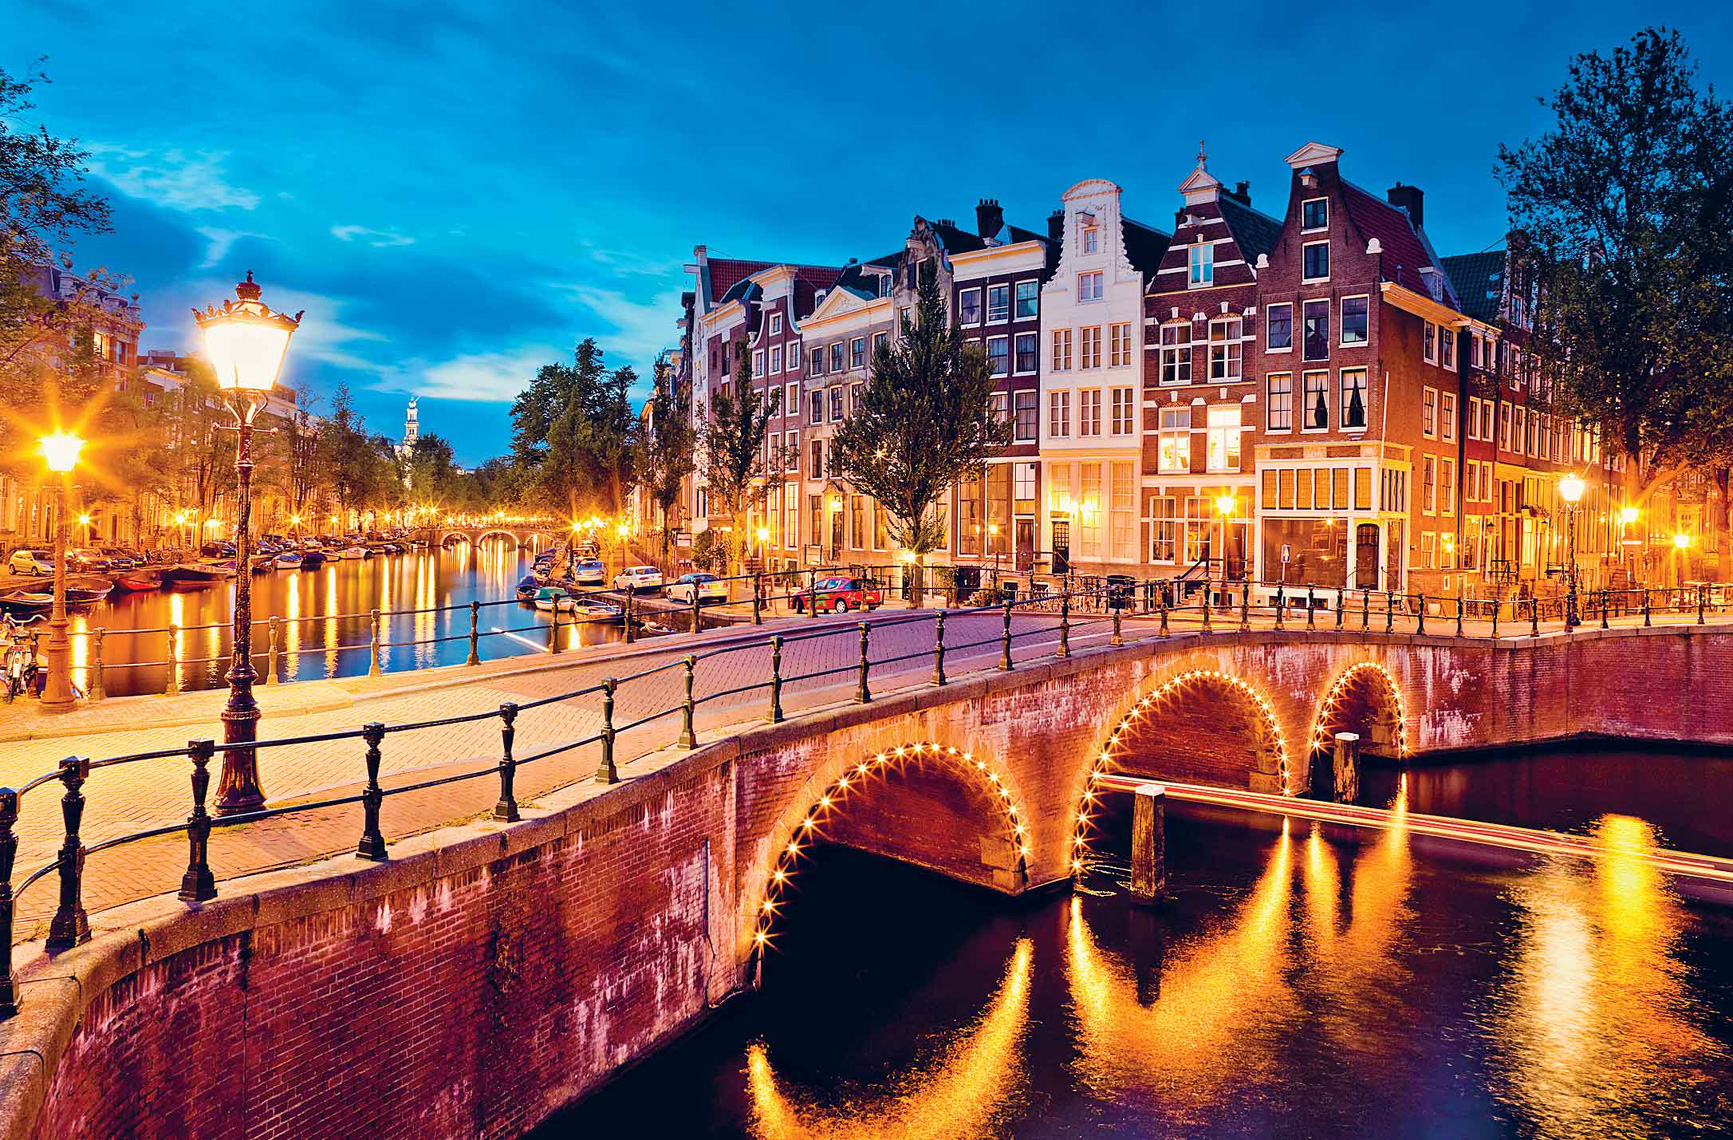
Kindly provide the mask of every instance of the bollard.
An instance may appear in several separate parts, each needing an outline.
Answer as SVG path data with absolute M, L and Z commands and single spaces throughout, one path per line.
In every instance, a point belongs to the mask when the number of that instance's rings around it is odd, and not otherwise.
M 763 594 L 761 573 L 755 573 L 753 577 L 753 614 L 752 623 L 756 625 L 763 625 L 762 608 L 762 600 Z
M 13 871 L 18 842 L 15 829 L 20 795 L 15 789 L 0 787 L 0 937 L 6 947 L 11 948 L 14 924 Z M 19 990 L 9 951 L 0 965 L 0 1018 L 15 1015 L 20 1005 Z
M 555 655 L 560 652 L 558 641 L 559 615 L 558 599 L 556 598 L 554 609 L 550 613 L 550 623 L 548 629 L 548 636 L 547 651 L 549 655 Z
M 701 616 L 700 609 L 701 601 L 700 586 L 697 582 L 692 585 L 691 616 L 691 632 L 696 635 L 701 629 Z
M 470 625 L 468 643 L 468 653 L 466 664 L 473 666 L 480 664 L 479 653 L 479 601 L 472 600 L 469 605 L 470 615 Z
M 1536 637 L 1539 635 L 1538 605 L 1538 597 L 1531 597 L 1530 601 L 1531 619 L 1531 636 Z
M 625 601 L 623 613 L 625 635 L 624 639 L 627 644 L 634 644 L 636 637 L 633 611 L 635 594 L 635 590 L 629 587 L 625 593 Z
M 1283 585 L 1279 584 L 1274 599 L 1275 605 L 1274 628 L 1281 631 L 1284 627 L 1285 593 Z
M 682 749 L 691 749 L 696 747 L 695 729 L 695 668 L 697 660 L 695 655 L 687 654 L 684 659 L 685 700 L 683 706 L 683 722 L 678 744 Z
M 1338 587 L 1337 592 L 1336 619 L 1336 628 L 1340 630 L 1344 628 L 1345 614 L 1345 589 Z
M 86 852 L 78 834 L 85 802 L 81 789 L 89 774 L 89 759 L 74 756 L 62 760 L 59 765 L 60 777 L 66 789 L 62 801 L 65 836 L 58 858 L 60 892 L 58 905 L 44 947 L 50 950 L 65 950 L 89 940 L 90 934 L 87 916 L 82 903 L 82 873 Z
M 1601 592 L 1601 628 L 1606 629 L 1610 628 L 1608 618 L 1609 616 L 1608 611 L 1610 600 L 1610 590 L 1604 589 Z
M 594 778 L 597 783 L 610 784 L 620 782 L 615 756 L 616 731 L 614 725 L 615 694 L 618 682 L 614 677 L 607 677 L 602 680 L 603 694 L 603 728 L 601 736 L 601 756 Z
M 1315 597 L 1314 588 L 1308 584 L 1306 605 L 1307 607 L 1307 623 L 1306 628 L 1310 631 L 1315 629 Z
M 520 819 L 514 788 L 516 763 L 513 751 L 515 739 L 515 718 L 519 710 L 517 703 L 508 702 L 500 704 L 502 747 L 502 756 L 499 766 L 501 789 L 500 798 L 493 811 L 493 819 L 505 822 L 514 822 Z
M 772 674 L 770 686 L 770 700 L 769 713 L 767 718 L 770 723 L 780 723 L 784 718 L 781 702 L 782 679 L 781 673 L 783 637 L 778 634 L 771 637 L 772 659 Z
M 1362 590 L 1362 631 L 1365 632 L 1369 631 L 1370 612 L 1370 590 Z
M 1390 633 L 1394 632 L 1394 596 L 1393 592 L 1386 591 L 1387 602 L 1386 625 L 1385 633 Z
M 1242 592 L 1240 612 L 1240 632 L 1247 632 L 1250 628 L 1249 614 L 1251 589 L 1249 581 L 1242 587 Z
M 365 760 L 367 771 L 367 784 L 363 792 L 364 822 L 363 835 L 357 845 L 357 857 L 380 861 L 387 858 L 385 842 L 380 827 L 380 815 L 383 793 L 378 780 L 381 757 L 380 748 L 385 732 L 385 725 L 379 722 L 372 722 L 362 726 L 363 738 L 367 744 Z
M 944 668 L 945 646 L 945 629 L 946 611 L 942 607 L 937 611 L 934 650 L 934 670 L 931 684 L 943 687 L 947 682 Z
M 1011 643 L 1012 639 L 1012 611 L 1013 603 L 1008 599 L 1004 605 L 1002 651 L 999 667 L 1000 671 L 1010 671 L 1013 667 Z
M 1124 644 L 1122 633 L 1122 617 L 1121 608 L 1116 604 L 1112 612 L 1112 632 L 1109 645 L 1117 647 Z
M 268 623 L 268 647 L 265 683 L 271 685 L 279 683 L 280 663 L 279 655 L 280 649 L 280 617 L 272 616 Z
M 811 619 L 816 619 L 818 615 L 816 588 L 816 569 L 809 570 L 809 587 L 806 598 L 806 606 L 807 616 Z
M 1426 598 L 1424 593 L 1417 595 L 1417 624 L 1416 633 L 1420 635 L 1425 635 L 1425 630 Z
M 1160 618 L 1159 635 L 1164 638 L 1170 636 L 1169 617 L 1169 608 L 1165 592 L 1159 601 L 1159 614 Z
M 1502 606 L 1502 600 L 1497 598 L 1493 598 L 1491 636 L 1496 640 L 1499 636 L 1498 627 L 1499 618 Z
M 1059 641 L 1056 656 L 1063 658 L 1070 656 L 1069 644 L 1070 612 L 1070 595 L 1069 591 L 1061 596 L 1061 612 L 1059 630 Z
M 1201 632 L 1208 633 L 1212 631 L 1211 616 L 1213 607 L 1210 597 L 1208 587 L 1205 586 L 1204 601 L 1202 608 L 1202 617 Z
M 191 777 L 193 808 L 188 820 L 189 860 L 178 895 L 181 900 L 188 902 L 200 902 L 216 897 L 217 891 L 208 860 L 208 842 L 212 824 L 205 803 L 210 778 L 208 764 L 214 753 L 214 741 L 207 739 L 188 742 L 188 754 L 193 766 Z
M 1134 811 L 1132 833 L 1132 860 L 1131 893 L 1133 903 L 1146 906 L 1154 905 L 1165 888 L 1165 789 L 1162 785 L 1140 784 L 1134 794 Z
M 90 680 L 87 698 L 92 703 L 104 700 L 106 695 L 104 683 L 103 662 L 103 642 L 106 630 L 99 627 L 92 631 L 91 646 Z
M 374 607 L 370 615 L 370 661 L 368 676 L 378 676 L 380 672 L 381 632 L 380 610 Z
M 1335 736 L 1333 763 L 1334 773 L 1334 798 L 1337 803 L 1352 804 L 1358 799 L 1359 735 L 1351 732 L 1337 732 Z
M 860 655 L 858 665 L 858 688 L 855 701 L 861 704 L 870 703 L 871 697 L 868 685 L 869 663 L 869 623 L 862 621 L 859 626 Z
M 1464 602 L 1463 595 L 1459 586 L 1459 592 L 1456 601 L 1455 637 L 1463 637 Z
M 1649 589 L 1645 586 L 1642 591 L 1642 603 L 1643 623 L 1645 627 L 1651 627 L 1651 615 Z
M 178 627 L 172 626 L 167 630 L 167 658 L 166 662 L 168 675 L 165 691 L 167 695 L 174 695 L 180 692 L 178 657 Z
M 1697 620 L 1696 624 L 1701 625 L 1705 624 L 1705 607 L 1707 592 L 1706 587 L 1700 586 L 1697 589 L 1698 600 L 1697 613 Z M 98 645 L 100 645 L 100 631 L 98 631 Z

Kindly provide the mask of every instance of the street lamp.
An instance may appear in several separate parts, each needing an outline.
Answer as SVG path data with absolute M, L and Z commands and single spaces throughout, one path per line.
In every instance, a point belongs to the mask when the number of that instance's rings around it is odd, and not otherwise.
M 1567 507 L 1567 579 L 1566 624 L 1568 630 L 1579 624 L 1578 609 L 1578 591 L 1576 557 L 1576 516 L 1579 504 L 1586 489 L 1584 481 L 1573 472 L 1560 479 L 1558 490 Z
M 997 591 L 999 583 L 999 571 L 1001 551 L 997 544 L 997 538 L 1000 532 L 999 524 L 990 521 L 987 528 L 989 536 L 989 545 L 992 549 L 994 557 L 992 582 L 994 591 Z
M 1227 605 L 1228 575 L 1227 549 L 1228 549 L 1226 526 L 1237 509 L 1237 499 L 1232 493 L 1223 493 L 1215 498 L 1215 508 L 1219 516 L 1221 537 L 1222 589 L 1223 602 Z M 1207 567 L 1206 569 L 1206 594 L 1207 592 Z
M 238 478 L 235 600 L 232 622 L 232 663 L 228 673 L 230 696 L 222 715 L 225 745 L 251 745 L 255 740 L 259 710 L 252 691 L 256 673 L 251 664 L 250 522 L 253 422 L 277 380 L 289 340 L 302 318 L 274 311 L 260 301 L 261 291 L 249 269 L 245 281 L 236 286 L 237 299 L 193 313 L 204 337 L 207 354 L 238 425 L 236 468 Z M 215 805 L 218 815 L 254 811 L 266 802 L 259 782 L 255 749 L 248 747 L 225 749 Z
M 49 470 L 56 475 L 56 518 L 53 602 L 46 653 L 47 675 L 41 703 L 45 710 L 53 712 L 71 711 L 75 703 L 70 676 L 71 646 L 67 637 L 66 592 L 66 551 L 67 541 L 66 492 L 67 476 L 74 468 L 85 441 L 74 435 L 59 432 L 41 438 L 38 447 Z

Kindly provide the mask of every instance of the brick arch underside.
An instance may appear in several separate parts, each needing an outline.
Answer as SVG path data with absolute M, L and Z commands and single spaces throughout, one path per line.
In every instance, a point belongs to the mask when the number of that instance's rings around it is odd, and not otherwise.
M 1155 777 L 1216 786 L 1282 792 L 1280 769 L 1281 742 L 1272 724 L 1271 713 L 1243 688 L 1222 678 L 1197 674 L 1181 677 L 1156 691 L 1153 701 L 1119 727 L 1117 743 L 1110 747 L 1109 771 L 1120 774 Z

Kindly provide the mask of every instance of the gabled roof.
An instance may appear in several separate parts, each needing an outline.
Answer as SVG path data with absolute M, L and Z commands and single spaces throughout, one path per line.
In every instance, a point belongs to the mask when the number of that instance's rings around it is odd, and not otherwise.
M 747 302 L 758 299 L 762 291 L 760 286 L 750 277 L 745 277 L 737 281 L 724 293 L 719 297 L 717 302 L 718 306 L 737 300 Z
M 1341 183 L 1343 196 L 1353 222 L 1368 239 L 1377 239 L 1383 251 L 1385 276 L 1387 280 L 1428 295 L 1430 290 L 1421 268 L 1438 265 L 1423 235 L 1418 232 L 1405 209 L 1397 207 L 1344 179 Z M 1454 298 L 1446 296 L 1446 303 L 1454 304 Z
M 1255 209 L 1229 194 L 1223 193 L 1217 201 L 1222 216 L 1247 262 L 1254 264 L 1259 256 L 1270 253 L 1275 247 L 1282 229 L 1282 221 Z
M 935 221 L 928 223 L 947 254 L 977 250 L 985 247 L 985 241 L 976 234 L 949 223 Z
M 1172 239 L 1172 235 L 1126 217 L 1122 217 L 1125 250 L 1128 259 L 1136 270 L 1148 276 L 1156 272 Z
M 797 279 L 819 288 L 828 287 L 835 279 L 840 269 L 829 266 L 801 265 L 770 261 L 710 258 L 705 264 L 709 274 L 711 296 L 715 298 L 712 305 L 719 305 L 742 296 L 738 289 L 742 282 L 763 271 L 781 265 L 787 265 Z
M 1503 292 L 1506 254 L 1503 249 L 1442 257 L 1442 267 L 1451 282 L 1458 299 L 1460 310 L 1470 317 L 1490 323 L 1498 320 Z

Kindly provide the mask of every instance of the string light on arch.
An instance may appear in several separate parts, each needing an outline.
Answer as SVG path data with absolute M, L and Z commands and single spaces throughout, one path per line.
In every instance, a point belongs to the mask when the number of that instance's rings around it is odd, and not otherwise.
M 1004 815 L 1005 833 L 1015 855 L 1014 871 L 1019 878 L 1027 878 L 1027 862 L 1032 852 L 1026 814 L 1013 791 L 1009 775 L 983 757 L 930 741 L 918 741 L 884 750 L 844 768 L 841 774 L 819 793 L 791 829 L 788 840 L 779 847 L 765 886 L 765 893 L 755 911 L 752 938 L 754 953 L 773 945 L 773 922 L 782 908 L 782 897 L 796 874 L 800 857 L 822 837 L 826 816 L 843 808 L 849 796 L 863 790 L 867 782 L 912 757 L 933 757 L 952 765 L 961 773 L 983 784 L 983 789 Z
M 1311 748 L 1316 752 L 1329 751 L 1333 745 L 1331 731 L 1332 717 L 1340 708 L 1355 683 L 1364 678 L 1380 684 L 1393 706 L 1396 719 L 1396 741 L 1398 757 L 1409 756 L 1406 707 L 1400 687 L 1389 670 L 1377 662 L 1363 661 L 1351 666 L 1340 674 L 1325 693 L 1313 718 Z
M 1112 768 L 1123 733 L 1133 724 L 1152 713 L 1157 706 L 1193 685 L 1206 684 L 1224 687 L 1248 700 L 1261 719 L 1275 747 L 1281 794 L 1294 797 L 1298 791 L 1293 785 L 1286 741 L 1273 705 L 1262 692 L 1239 677 L 1219 670 L 1199 668 L 1185 671 L 1169 678 L 1152 691 L 1139 698 L 1121 718 L 1099 749 L 1090 770 L 1075 820 L 1070 869 L 1073 876 L 1081 874 L 1088 851 L 1089 836 L 1093 821 L 1092 811 L 1099 797 L 1098 783 Z

